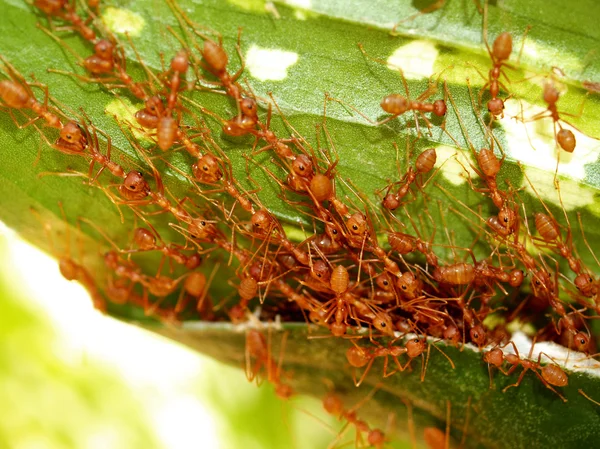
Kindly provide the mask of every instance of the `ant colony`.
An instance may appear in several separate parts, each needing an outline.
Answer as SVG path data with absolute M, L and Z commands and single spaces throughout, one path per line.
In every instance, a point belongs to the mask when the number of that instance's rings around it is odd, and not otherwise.
M 295 375 L 285 362 L 291 358 L 288 334 L 273 331 L 283 323 L 307 323 L 309 345 L 337 338 L 341 350 L 327 362 L 346 372 L 354 385 L 376 387 L 353 407 L 333 385 L 322 385 L 324 410 L 356 431 L 356 447 L 388 447 L 391 435 L 362 418 L 361 407 L 397 376 L 427 386 L 427 368 L 456 373 L 465 348 L 479 356 L 483 390 L 468 389 L 431 407 L 439 421 L 416 436 L 415 393 L 402 389 L 411 440 L 421 439 L 431 448 L 445 448 L 468 442 L 469 422 L 483 413 L 477 397 L 492 392 L 503 398 L 522 388 L 541 389 L 547 401 L 581 400 L 590 407 L 598 406 L 589 391 L 570 394 L 569 375 L 578 365 L 595 369 L 596 340 L 590 322 L 600 311 L 600 285 L 590 267 L 595 258 L 586 212 L 573 213 L 559 178 L 559 157 L 578 158 L 574 124 L 584 113 L 559 109 L 564 92 L 559 69 L 523 79 L 519 61 L 529 29 L 524 32 L 518 59 L 513 48 L 514 32 L 500 31 L 488 42 L 488 5 L 470 5 L 482 24 L 481 64 L 448 65 L 418 81 L 383 59 L 373 38 L 366 44 L 354 42 L 353 64 L 376 84 L 378 76 L 397 81 L 359 88 L 356 104 L 341 92 L 324 93 L 324 104 L 294 106 L 295 99 L 259 88 L 244 60 L 247 29 L 233 40 L 191 20 L 196 16 L 174 0 L 165 0 L 171 25 L 160 32 L 172 49 L 152 56 L 133 32 L 119 34 L 106 26 L 100 1 L 78 4 L 64 0 L 36 0 L 30 5 L 40 35 L 71 64 L 70 72 L 52 67 L 40 74 L 48 85 L 19 71 L 16 59 L 0 54 L 2 73 L 0 84 L 1 111 L 18 127 L 35 134 L 40 143 L 36 160 L 67 161 L 58 175 L 66 182 L 75 182 L 111 207 L 103 216 L 57 199 L 63 237 L 34 206 L 27 205 L 59 262 L 61 275 L 86 287 L 98 311 L 125 316 L 133 310 L 173 326 L 189 320 L 230 321 L 243 331 L 246 375 L 249 381 L 266 379 L 284 400 L 298 394 Z M 532 122 L 552 124 L 553 136 L 546 141 L 557 153 L 556 169 L 547 173 L 553 181 L 543 187 L 509 147 L 503 126 L 523 126 Z M 87 90 L 96 89 L 127 114 L 92 115 L 97 105 L 71 105 L 50 86 L 65 78 Z M 509 117 L 510 103 L 520 103 L 524 82 L 538 87 L 540 112 Z M 395 35 L 403 25 L 443 11 L 447 2 L 439 1 L 395 25 Z M 367 135 L 362 153 L 337 128 L 355 124 L 354 136 Z M 581 99 L 597 97 L 597 81 L 587 81 L 580 86 Z M 283 102 L 288 110 L 312 110 L 310 124 L 283 113 Z M 514 333 L 521 330 L 529 334 L 529 347 L 518 344 Z M 95 247 L 82 244 L 84 234 L 98 243 Z M 564 347 L 562 359 L 554 350 L 558 344 Z M 272 18 L 269 29 L 284 24 Z

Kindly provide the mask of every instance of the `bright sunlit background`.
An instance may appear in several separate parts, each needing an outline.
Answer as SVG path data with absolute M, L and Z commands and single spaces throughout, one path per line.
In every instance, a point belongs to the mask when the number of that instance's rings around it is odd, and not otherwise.
M 60 276 L 56 261 L 22 241 L 12 231 L 0 224 L 0 448 L 23 449 L 76 448 L 80 449 L 161 448 L 175 449 L 252 448 L 325 448 L 334 440 L 339 428 L 323 411 L 318 399 L 296 398 L 283 403 L 275 397 L 271 386 L 266 384 L 259 388 L 248 382 L 242 370 L 223 365 L 158 336 L 102 315 L 94 310 L 85 290 L 76 283 L 66 281 Z

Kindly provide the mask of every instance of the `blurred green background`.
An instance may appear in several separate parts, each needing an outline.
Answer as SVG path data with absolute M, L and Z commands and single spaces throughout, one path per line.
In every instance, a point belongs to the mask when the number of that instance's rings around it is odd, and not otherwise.
M 99 314 L 93 309 L 84 289 L 61 278 L 56 262 L 18 239 L 10 230 L 0 225 L 0 448 L 23 449 L 76 448 L 80 449 L 159 448 L 179 449 L 188 448 L 297 448 L 354 447 L 354 432 L 349 428 L 340 439 L 335 438 L 342 425 L 325 414 L 318 399 L 297 397 L 283 403 L 275 397 L 272 386 L 265 383 L 259 388 L 248 382 L 242 369 L 223 365 L 155 335 Z

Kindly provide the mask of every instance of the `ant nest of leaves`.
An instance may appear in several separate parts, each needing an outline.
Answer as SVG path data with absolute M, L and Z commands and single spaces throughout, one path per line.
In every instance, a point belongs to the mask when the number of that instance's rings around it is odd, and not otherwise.
M 77 113 L 54 99 L 46 87 L 25 78 L 4 55 L 0 96 L 4 110 L 20 127 L 33 126 L 46 146 L 90 167 L 80 174 L 114 204 L 129 232 L 129 241 L 118 243 L 122 236 L 78 212 L 76 226 L 109 248 L 101 257 L 104 270 L 93 270 L 69 252 L 57 253 L 61 274 L 87 288 L 97 309 L 106 312 L 125 306 L 141 309 L 145 315 L 173 325 L 188 320 L 227 321 L 240 325 L 246 336 L 247 377 L 252 381 L 262 370 L 281 398 L 295 394 L 271 350 L 265 323 L 307 322 L 315 335 L 343 339 L 356 386 L 362 384 L 375 360 L 385 359 L 383 377 L 412 369 L 413 359 L 423 359 L 433 345 L 477 348 L 492 373 L 531 372 L 563 401 L 561 390 L 568 382 L 565 364 L 545 343 L 558 343 L 568 350 L 572 370 L 583 365 L 596 370 L 596 342 L 587 324 L 600 309 L 598 281 L 581 259 L 573 242 L 583 240 L 592 253 L 584 233 L 576 237 L 564 207 L 564 220 L 545 203 L 522 167 L 518 165 L 535 198 L 534 210 L 522 191 L 500 177 L 506 157 L 493 125 L 504 117 L 507 86 L 507 64 L 513 53 L 512 36 L 504 31 L 488 46 L 491 68 L 479 93 L 468 92 L 476 122 L 484 131 L 485 147 L 472 143 L 451 89 L 441 74 L 415 97 L 402 75 L 402 93 L 387 94 L 380 102 L 383 118 L 374 120 L 347 101 L 325 94 L 325 115 L 317 127 L 317 145 L 312 145 L 284 116 L 273 98 L 259 98 L 243 80 L 244 68 L 239 36 L 236 49 L 242 63 L 235 72 L 220 36 L 193 23 L 173 0 L 166 0 L 180 24 L 180 31 L 169 30 L 182 45 L 162 72 L 151 71 L 134 51 L 147 78 L 135 81 L 126 68 L 125 48 L 136 50 L 131 39 L 123 43 L 102 24 L 96 3 L 77 11 L 70 2 L 34 0 L 42 16 L 71 28 L 93 51 L 83 56 L 71 51 L 86 75 L 67 74 L 81 82 L 97 84 L 120 100 L 131 97 L 143 104 L 130 118 L 113 117 L 137 157 L 137 163 L 114 158 L 112 140 L 83 110 Z M 410 128 L 398 136 L 405 146 L 406 162 L 401 161 L 395 143 L 397 175 L 375 191 L 366 191 L 340 173 L 345 160 L 339 157 L 327 119 L 327 109 L 341 104 L 345 110 L 366 120 L 369 126 L 396 130 L 399 122 Z M 542 92 L 548 109 L 520 121 L 551 120 L 558 151 L 577 154 L 575 136 L 557 108 L 560 94 L 555 78 L 548 77 Z M 384 431 L 370 428 L 331 391 L 323 398 L 326 411 L 351 423 L 372 447 L 384 446 Z M 470 207 L 452 187 L 439 181 L 445 164 L 458 166 L 463 182 L 480 203 Z M 423 136 L 434 131 L 463 151 L 442 160 Z M 285 203 L 285 216 L 296 216 L 300 224 L 292 227 L 282 219 L 282 209 L 260 202 L 261 190 L 269 188 Z M 196 93 L 225 96 L 230 117 L 198 104 Z M 243 163 L 234 165 L 222 142 L 245 151 Z M 469 228 L 472 242 L 457 242 L 454 228 Z M 67 47 L 55 30 L 38 26 L 60 45 Z M 285 127 L 270 125 L 274 107 Z M 385 62 L 373 57 L 360 45 L 367 64 Z M 172 161 L 173 153 L 187 160 L 185 167 Z M 558 180 L 555 174 L 556 193 L 563 205 Z M 44 230 L 50 228 L 34 210 Z M 453 367 L 452 359 L 436 346 Z

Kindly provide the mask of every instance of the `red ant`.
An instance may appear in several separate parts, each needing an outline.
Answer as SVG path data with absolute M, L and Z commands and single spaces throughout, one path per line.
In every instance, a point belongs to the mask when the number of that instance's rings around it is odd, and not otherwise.
M 413 359 L 421 355 L 425 352 L 426 346 L 425 341 L 416 338 L 406 342 L 405 346 L 394 346 L 390 343 L 387 347 L 368 348 L 359 346 L 355 344 L 347 350 L 346 355 L 349 364 L 355 368 L 361 368 L 365 367 L 363 373 L 358 381 L 353 375 L 354 382 L 357 387 L 362 383 L 369 371 L 376 357 L 385 357 L 384 363 L 383 374 L 384 378 L 388 377 L 399 371 L 403 371 L 409 367 Z M 392 372 L 388 372 L 388 357 L 392 357 L 398 369 Z M 410 358 L 404 366 L 400 363 L 398 359 L 402 354 L 406 354 Z
M 280 362 L 277 365 L 271 357 L 271 344 L 270 339 L 271 335 L 269 329 L 269 340 L 268 344 L 262 333 L 254 329 L 249 329 L 246 334 L 246 344 L 245 348 L 246 360 L 246 375 L 249 381 L 252 381 L 257 375 L 263 366 L 266 368 L 268 381 L 275 385 L 275 392 L 277 396 L 283 399 L 288 399 L 294 394 L 293 389 L 288 385 L 282 382 L 281 377 L 281 362 L 287 334 L 284 334 L 281 346 Z M 252 364 L 252 359 L 256 360 Z
M 28 83 L 20 73 L 4 57 L 0 55 L 1 59 L 12 80 L 0 80 L 0 97 L 5 104 L 10 108 L 15 109 L 31 109 L 37 116 L 22 125 L 18 125 L 20 129 L 33 123 L 40 118 L 46 121 L 47 126 L 60 129 L 62 127 L 62 123 L 59 117 L 48 109 L 48 90 L 47 86 L 36 83 Z M 37 101 L 30 87 L 35 86 L 42 88 L 45 93 L 44 103 L 42 104 Z
M 126 71 L 125 54 L 123 48 L 115 44 L 116 39 L 112 36 L 111 40 L 107 39 L 101 39 L 95 42 L 94 47 L 94 54 L 83 59 L 79 54 L 41 25 L 37 23 L 37 26 L 54 40 L 67 49 L 78 61 L 79 65 L 86 69 L 92 76 L 92 78 L 56 69 L 47 69 L 51 72 L 74 76 L 79 79 L 86 82 L 96 82 L 101 83 L 109 89 L 116 88 L 126 88 L 136 97 L 145 101 L 148 97 L 143 83 L 134 82 L 132 78 Z M 119 81 L 123 84 L 110 84 L 111 81 Z M 106 77 L 100 77 L 100 75 L 111 75 Z
M 203 81 L 210 85 L 219 85 L 224 88 L 228 96 L 232 97 L 236 102 L 239 111 L 242 95 L 244 91 L 237 82 L 246 67 L 240 47 L 241 28 L 238 33 L 238 42 L 236 46 L 236 50 L 241 62 L 241 67 L 232 75 L 227 71 L 227 67 L 229 60 L 228 56 L 222 44 L 222 40 L 219 35 L 219 44 L 208 37 L 203 33 L 197 30 L 196 26 L 183 11 L 175 1 L 170 0 L 167 2 L 173 11 L 183 30 L 185 30 L 190 38 L 204 59 L 198 63 L 214 76 L 219 79 L 218 83 Z M 192 29 L 194 34 L 202 38 L 204 42 L 202 48 L 196 43 L 193 34 L 187 32 L 186 24 Z
M 91 273 L 82 265 L 74 261 L 71 255 L 71 247 L 70 226 L 67 221 L 63 206 L 61 202 L 58 203 L 62 215 L 65 226 L 66 254 L 59 257 L 59 271 L 64 278 L 69 281 L 76 281 L 82 285 L 90 295 L 93 304 L 96 309 L 102 312 L 106 312 L 106 302 L 99 289 Z M 30 211 L 43 226 L 53 254 L 57 258 L 57 252 L 50 234 L 51 225 L 43 221 L 39 213 L 34 209 L 30 207 Z M 81 259 L 82 253 L 81 240 L 79 240 L 80 245 L 79 250 Z
M 424 151 L 416 158 L 414 169 L 411 165 L 400 181 L 390 184 L 384 197 L 382 204 L 385 209 L 394 210 L 400 206 L 402 200 L 408 193 L 412 184 L 415 183 L 419 189 L 425 188 L 419 181 L 419 175 L 423 176 L 424 174 L 430 172 L 434 167 L 437 159 L 436 150 L 432 148 Z M 391 188 L 397 184 L 401 185 L 396 193 L 390 193 Z M 398 151 L 397 145 L 394 143 L 397 151 Z M 407 150 L 407 157 L 409 153 Z
M 83 38 L 89 42 L 94 42 L 96 39 L 96 34 L 87 24 L 90 20 L 84 21 L 76 12 L 74 6 L 69 0 L 34 0 L 34 5 L 41 10 L 47 15 L 49 20 L 51 16 L 56 16 L 72 24 L 71 29 L 74 29 L 80 33 Z
M 527 360 L 531 357 L 535 343 L 532 344 L 530 351 L 526 359 L 520 357 L 516 345 L 511 341 L 515 354 L 505 354 L 500 348 L 492 349 L 491 351 L 484 353 L 484 361 L 488 364 L 488 368 L 492 365 L 499 369 L 504 374 L 509 376 L 520 366 L 524 369 L 515 383 L 504 388 L 502 392 L 506 392 L 509 388 L 519 386 L 523 379 L 527 371 L 531 370 L 542 382 L 546 387 L 556 393 L 565 403 L 568 400 L 552 386 L 563 387 L 568 384 L 568 378 L 566 374 L 557 364 L 541 365 L 541 359 L 542 355 L 547 355 L 542 352 L 539 353 L 537 361 Z M 506 371 L 501 367 L 505 361 L 512 366 Z M 490 388 L 492 388 L 491 370 L 490 372 Z
M 345 419 L 348 424 L 352 424 L 356 430 L 356 443 L 362 447 L 362 434 L 367 432 L 367 442 L 369 446 L 378 449 L 382 449 L 386 441 L 384 432 L 379 429 L 371 429 L 367 423 L 357 417 L 356 410 L 363 402 L 369 399 L 375 393 L 374 389 L 369 395 L 356 405 L 349 410 L 345 410 L 344 405 L 340 397 L 332 392 L 328 392 L 323 399 L 323 406 L 327 413 L 335 417 L 340 420 Z
M 554 132 L 556 143 L 565 151 L 569 153 L 573 152 L 576 146 L 576 139 L 574 133 L 570 130 L 565 128 L 560 124 L 561 120 L 560 115 L 577 116 L 563 112 L 559 112 L 556 105 L 560 97 L 560 93 L 553 81 L 548 80 L 544 83 L 543 92 L 543 99 L 546 104 L 547 102 L 547 109 L 526 119 L 522 119 L 523 122 L 529 122 L 538 120 L 547 117 L 553 118 Z M 559 131 L 556 130 L 556 125 L 558 125 Z M 583 103 L 581 106 L 581 110 L 583 110 Z

